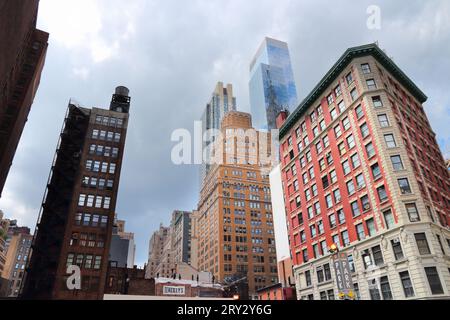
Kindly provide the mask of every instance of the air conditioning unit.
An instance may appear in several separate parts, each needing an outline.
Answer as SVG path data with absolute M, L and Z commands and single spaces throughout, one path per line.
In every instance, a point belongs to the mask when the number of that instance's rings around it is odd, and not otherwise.
M 396 244 L 400 243 L 400 239 L 398 238 L 396 238 L 392 240 L 394 244 Z

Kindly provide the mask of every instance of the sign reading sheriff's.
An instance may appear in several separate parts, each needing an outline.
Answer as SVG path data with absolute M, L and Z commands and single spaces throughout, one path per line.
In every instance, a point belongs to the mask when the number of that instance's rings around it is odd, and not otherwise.
M 184 296 L 185 294 L 185 287 L 183 286 L 164 286 L 163 289 L 163 295 L 177 295 Z

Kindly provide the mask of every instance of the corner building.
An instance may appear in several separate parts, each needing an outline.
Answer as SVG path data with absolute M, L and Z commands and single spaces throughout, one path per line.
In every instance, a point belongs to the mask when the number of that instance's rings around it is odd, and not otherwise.
M 450 231 L 449 227 L 450 185 L 445 163 L 422 105 L 428 99 L 389 57 L 374 44 L 348 49 L 315 88 L 289 117 L 281 112 L 278 118 L 279 124 L 284 123 L 280 128 L 282 173 L 291 251 L 293 257 L 297 294 L 299 299 L 334 299 L 338 293 L 328 249 L 335 242 L 342 252 L 347 253 L 353 273 L 353 281 L 357 298 L 367 300 L 448 298 L 450 294 Z
M 270 191 L 268 174 L 260 164 L 260 157 L 258 153 L 255 164 L 241 164 L 244 156 L 248 162 L 250 154 L 249 147 L 256 147 L 258 151 L 265 138 L 270 148 L 270 134 L 264 133 L 256 140 L 239 143 L 238 139 L 232 135 L 235 130 L 242 130 L 252 129 L 251 116 L 247 113 L 233 111 L 227 113 L 221 123 L 221 128 L 224 138 L 217 140 L 214 155 L 219 161 L 212 165 L 201 191 L 201 195 L 198 207 L 197 231 L 198 253 L 198 270 L 210 272 L 214 275 L 216 282 L 223 282 L 229 279 L 240 279 L 247 277 L 250 294 L 255 296 L 258 289 L 277 283 L 277 264 Z
M 70 102 L 56 151 L 34 237 L 23 290 L 23 299 L 103 299 L 114 220 L 124 147 L 128 123 L 130 102 L 129 91 L 126 87 L 118 87 L 112 99 L 109 110 L 96 108 L 87 109 Z M 73 265 L 80 267 L 81 273 L 81 290 L 69 290 L 67 286 L 67 268 Z

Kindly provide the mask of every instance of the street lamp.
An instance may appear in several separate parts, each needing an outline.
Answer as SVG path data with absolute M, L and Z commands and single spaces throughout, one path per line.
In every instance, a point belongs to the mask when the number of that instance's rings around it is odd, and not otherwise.
M 330 246 L 329 251 L 329 253 L 334 254 L 338 253 L 339 251 L 339 250 L 338 246 L 334 243 Z

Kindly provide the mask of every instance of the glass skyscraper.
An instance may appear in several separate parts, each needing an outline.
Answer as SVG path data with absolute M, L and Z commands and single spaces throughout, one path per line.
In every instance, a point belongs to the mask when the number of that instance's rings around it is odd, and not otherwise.
M 201 118 L 202 124 L 202 130 L 204 134 L 208 132 L 208 130 L 215 129 L 219 130 L 220 128 L 221 122 L 225 114 L 230 111 L 236 111 L 236 99 L 233 95 L 233 87 L 230 83 L 224 86 L 223 82 L 218 82 L 210 100 L 207 104 Z M 203 182 L 209 171 L 210 166 L 207 162 L 203 162 L 200 169 L 200 189 L 202 186 Z M 203 141 L 203 150 L 209 150 L 211 141 Z M 205 137 L 211 138 L 207 133 Z
M 293 110 L 297 107 L 298 100 L 296 87 L 293 74 L 288 46 L 285 42 L 269 38 L 265 38 L 252 61 L 250 67 L 250 84 L 249 82 L 251 112 L 255 129 L 266 130 L 276 129 L 276 116 L 282 109 Z

